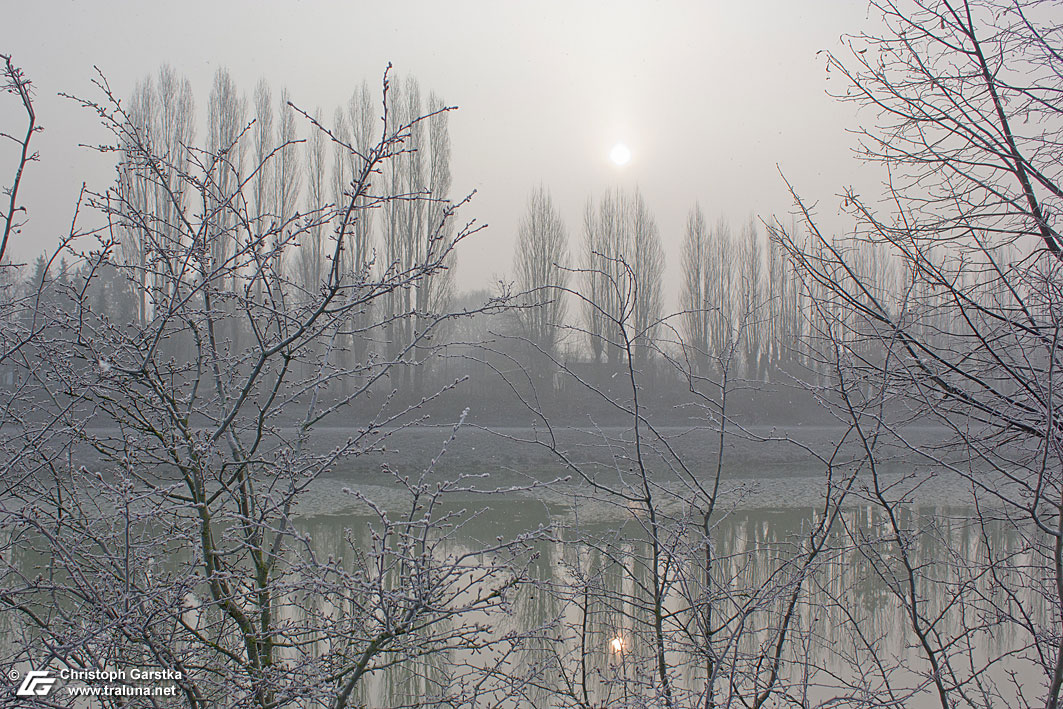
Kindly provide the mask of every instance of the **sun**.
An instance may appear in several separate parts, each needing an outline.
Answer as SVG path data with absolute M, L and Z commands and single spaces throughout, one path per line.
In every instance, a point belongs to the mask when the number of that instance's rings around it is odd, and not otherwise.
M 609 154 L 610 159 L 616 166 L 622 166 L 628 163 L 631 158 L 631 151 L 624 143 L 617 143 L 611 150 Z

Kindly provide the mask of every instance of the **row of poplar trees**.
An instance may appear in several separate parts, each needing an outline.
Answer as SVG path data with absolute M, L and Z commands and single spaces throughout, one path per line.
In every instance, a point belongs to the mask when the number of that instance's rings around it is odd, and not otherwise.
M 548 190 L 541 186 L 532 191 L 518 230 L 514 264 L 515 289 L 526 295 L 528 307 L 519 312 L 519 329 L 534 349 L 556 360 L 584 359 L 610 373 L 626 363 L 625 341 L 630 341 L 634 366 L 642 368 L 659 364 L 663 355 L 679 357 L 700 375 L 709 375 L 727 363 L 747 377 L 763 381 L 779 370 L 808 365 L 804 352 L 814 326 L 804 305 L 809 294 L 778 245 L 768 239 L 752 217 L 737 230 L 723 217 L 711 225 L 699 203 L 689 210 L 682 242 L 678 311 L 667 311 L 664 304 L 665 254 L 657 222 L 640 190 L 612 190 L 586 203 L 578 254 L 570 249 L 568 231 Z
M 191 84 L 168 65 L 138 83 L 126 107 L 128 123 L 159 160 L 153 166 L 136 159 L 132 150 L 121 155 L 119 194 L 145 222 L 122 225 L 121 258 L 138 273 L 139 283 L 125 284 L 135 300 L 134 318 L 143 325 L 153 317 L 153 304 L 166 295 L 167 273 L 158 265 L 187 241 L 184 211 L 203 216 L 214 264 L 224 264 L 247 234 L 267 235 L 261 261 L 291 292 L 288 298 L 313 297 L 332 267 L 361 273 L 367 284 L 390 269 L 405 272 L 425 259 L 425 251 L 450 236 L 441 226 L 451 187 L 450 144 L 445 106 L 436 94 L 422 92 L 416 79 L 390 77 L 384 103 L 379 90 L 364 83 L 328 118 L 320 108 L 307 114 L 292 104 L 286 88 L 277 95 L 263 78 L 249 95 L 241 90 L 226 69 L 217 70 L 207 104 L 204 151 L 197 151 L 197 108 Z M 391 361 L 416 361 L 425 351 L 415 345 L 435 314 L 447 310 L 453 287 L 453 267 L 383 297 L 386 312 L 362 313 L 352 321 L 346 350 L 359 362 L 372 352 Z M 432 199 L 393 199 L 372 205 L 373 195 L 358 197 L 366 205 L 347 233 L 337 237 L 324 214 L 333 205 L 343 204 L 361 163 L 349 148 L 363 155 L 380 141 L 385 132 L 404 132 L 405 138 L 380 180 L 390 195 L 431 195 Z M 180 172 L 205 167 L 200 160 L 217 160 L 199 194 L 181 194 Z M 304 235 L 283 260 L 268 245 L 282 241 L 298 227 Z M 423 367 L 395 367 L 401 389 L 415 387 Z M 334 239 L 345 239 L 341 253 L 345 263 L 331 264 Z M 235 325 L 227 335 L 235 343 L 249 334 Z M 235 270 L 230 287 L 234 293 L 244 286 Z M 386 333 L 367 330 L 383 321 Z M 237 198 L 242 204 L 222 204 Z
M 167 273 L 157 266 L 182 245 L 183 210 L 205 214 L 213 263 L 225 263 L 243 233 L 274 234 L 279 241 L 300 219 L 310 223 L 308 235 L 284 262 L 262 258 L 295 292 L 313 295 L 329 270 L 332 234 L 319 214 L 324 205 L 341 203 L 358 169 L 347 145 L 364 152 L 377 142 L 384 130 L 410 124 L 408 138 L 382 178 L 390 194 L 431 194 L 433 200 L 393 199 L 363 212 L 345 238 L 341 268 L 363 271 L 367 280 L 390 269 L 404 270 L 419 262 L 436 239 L 451 188 L 450 145 L 445 104 L 432 92 L 425 98 L 415 78 L 391 79 L 385 101 L 365 82 L 327 119 L 321 108 L 302 117 L 285 90 L 276 95 L 264 78 L 249 95 L 241 91 L 227 70 L 217 70 L 207 104 L 205 152 L 196 152 L 197 110 L 190 82 L 167 65 L 138 83 L 126 107 L 129 122 L 160 159 L 152 166 L 126 157 L 120 163 L 119 190 L 146 222 L 122 225 L 121 256 L 140 278 L 138 283 L 112 284 L 100 278 L 100 305 L 144 324 L 167 289 Z M 678 313 L 664 309 L 665 253 L 655 217 L 640 190 L 613 189 L 585 203 L 579 254 L 571 254 L 568 231 L 547 188 L 533 189 L 517 231 L 512 280 L 521 300 L 516 316 L 520 337 L 535 350 L 540 363 L 581 361 L 608 374 L 627 362 L 621 326 L 632 343 L 630 354 L 638 368 L 655 367 L 664 353 L 679 356 L 700 374 L 711 374 L 727 358 L 744 376 L 763 382 L 780 369 L 809 366 L 804 354 L 816 328 L 806 306 L 816 285 L 800 283 L 778 245 L 768 239 L 752 217 L 736 230 L 722 217 L 712 225 L 698 203 L 689 210 L 682 242 Z M 348 352 L 359 362 L 371 354 L 420 364 L 428 348 L 415 345 L 437 314 L 447 311 L 455 293 L 453 262 L 450 268 L 385 297 L 386 313 L 361 313 L 365 327 L 385 321 L 387 332 L 378 338 L 353 321 Z M 223 157 L 200 194 L 181 194 L 180 172 L 193 169 L 202 156 Z M 899 276 L 867 248 L 862 261 L 885 289 Z M 425 367 L 396 367 L 399 389 L 418 391 Z M 246 202 L 238 210 L 220 207 L 235 195 Z M 235 342 L 248 335 L 235 326 L 227 335 Z M 234 271 L 232 291 L 243 287 Z M 328 127 L 328 132 L 308 126 L 309 121 Z

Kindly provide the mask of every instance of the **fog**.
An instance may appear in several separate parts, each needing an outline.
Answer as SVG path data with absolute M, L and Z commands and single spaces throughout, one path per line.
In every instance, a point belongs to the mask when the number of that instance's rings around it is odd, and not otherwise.
M 856 3 L 363 4 L 287 3 L 25 3 L 5 9 L 0 49 L 0 616 L 0 706 L 306 709 L 414 706 L 452 709 L 923 708 L 1063 707 L 1063 79 L 1063 12 L 1044 0 L 873 0 Z
M 478 192 L 466 215 L 491 227 L 459 254 L 461 289 L 483 288 L 510 273 L 515 232 L 530 190 L 541 183 L 550 190 L 571 233 L 578 236 L 584 202 L 617 185 L 640 187 L 660 225 L 670 274 L 679 274 L 679 246 L 688 209 L 698 200 L 713 221 L 721 215 L 737 223 L 750 217 L 787 219 L 793 205 L 779 176 L 780 169 L 809 198 L 822 201 L 822 214 L 831 229 L 846 230 L 835 196 L 851 184 L 864 193 L 878 193 L 878 179 L 851 157 L 855 111 L 827 96 L 832 80 L 819 50 L 841 48 L 841 35 L 868 27 L 867 10 L 856 2 L 776 3 L 540 3 L 510 7 L 480 3 L 188 3 L 176 8 L 142 3 L 18 3 L 6 10 L 4 47 L 33 78 L 43 132 L 37 142 L 42 158 L 23 194 L 34 225 L 32 236 L 15 244 L 12 257 L 29 262 L 68 229 L 74 200 L 83 180 L 98 186 L 112 180 L 111 161 L 75 146 L 102 141 L 94 115 L 55 95 L 58 91 L 95 99 L 93 65 L 102 70 L 118 97 L 128 98 L 137 82 L 167 63 L 191 80 L 198 110 L 198 136 L 205 136 L 207 102 L 215 70 L 224 66 L 249 97 L 261 77 L 310 113 L 320 106 L 328 117 L 365 80 L 378 89 L 387 63 L 460 109 L 451 118 L 453 195 Z M 609 162 L 608 152 L 617 141 L 629 145 L 634 158 L 621 169 Z

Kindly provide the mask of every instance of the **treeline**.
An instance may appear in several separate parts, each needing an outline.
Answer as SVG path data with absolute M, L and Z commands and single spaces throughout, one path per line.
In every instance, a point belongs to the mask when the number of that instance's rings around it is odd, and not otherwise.
M 572 372 L 604 386 L 631 360 L 665 400 L 689 387 L 691 375 L 708 382 L 724 372 L 760 384 L 782 378 L 818 376 L 813 343 L 826 320 L 813 310 L 818 284 L 802 281 L 780 245 L 769 238 L 752 217 L 736 229 L 724 217 L 711 224 L 698 203 L 688 213 L 679 266 L 678 311 L 665 307 L 666 258 L 655 214 L 639 190 L 612 189 L 587 200 L 577 240 L 572 238 L 545 185 L 533 189 L 517 229 L 511 281 L 494 293 L 456 297 L 454 233 L 446 217 L 452 209 L 448 110 L 440 97 L 423 91 L 414 77 L 388 80 L 382 102 L 365 82 L 327 118 L 322 108 L 306 113 L 264 79 L 244 93 L 224 68 L 217 71 L 207 102 L 204 149 L 195 148 L 200 117 L 190 82 L 167 65 L 139 82 L 114 119 L 121 124 L 117 187 L 100 198 L 121 204 L 113 229 L 118 262 L 95 264 L 92 278 L 61 265 L 58 277 L 41 259 L 29 279 L 34 287 L 49 280 L 89 283 L 78 296 L 114 323 L 149 324 L 175 290 L 173 268 L 193 241 L 202 245 L 214 267 L 233 265 L 214 307 L 223 310 L 245 297 L 261 302 L 267 289 L 276 289 L 292 305 L 313 301 L 332 272 L 357 272 L 365 286 L 445 254 L 444 267 L 350 309 L 349 323 L 333 345 L 344 366 L 369 361 L 396 363 L 384 383 L 404 399 L 416 399 L 467 376 L 475 380 L 480 400 L 498 403 L 510 394 L 493 373 L 511 381 L 523 375 L 541 396 L 559 396 Z M 877 247 L 848 238 L 837 247 L 857 251 L 865 280 L 884 294 L 898 291 L 904 278 Z M 359 175 L 382 136 L 393 133 L 401 136 L 380 174 Z M 223 336 L 233 352 L 256 335 L 254 321 L 227 316 Z M 482 313 L 465 323 L 442 317 L 456 308 Z M 359 383 L 333 382 L 339 396 Z M 503 317 L 483 302 L 505 304 Z M 353 185 L 364 183 L 372 189 L 352 195 Z M 251 260 L 244 259 L 246 243 L 255 245 Z
M 548 191 L 541 186 L 533 190 L 518 230 L 514 265 L 515 289 L 523 299 L 514 327 L 533 354 L 546 361 L 577 362 L 610 378 L 632 357 L 635 366 L 650 376 L 682 371 L 700 378 L 716 378 L 724 372 L 758 384 L 789 377 L 814 378 L 824 375 L 814 351 L 826 336 L 862 338 L 856 326 L 843 333 L 828 333 L 829 324 L 844 316 L 855 324 L 854 310 L 837 300 L 826 303 L 821 293 L 825 284 L 800 278 L 801 269 L 776 240 L 771 239 L 752 216 L 737 229 L 724 216 L 710 224 L 700 203 L 692 206 L 687 216 L 679 263 L 678 310 L 668 310 L 663 302 L 666 278 L 665 255 L 656 219 L 640 191 L 613 190 L 587 202 L 578 239 L 572 239 Z M 913 308 L 916 301 L 903 285 L 912 280 L 885 246 L 854 235 L 832 239 L 832 247 L 851 258 L 854 282 L 891 306 Z M 630 354 L 624 349 L 621 328 L 633 342 Z
M 225 349 L 235 353 L 256 339 L 258 324 L 240 314 L 249 301 L 263 303 L 269 294 L 295 309 L 312 302 L 337 274 L 360 274 L 343 304 L 349 322 L 329 345 L 339 368 L 374 359 L 374 367 L 394 361 L 390 385 L 411 396 L 422 387 L 431 343 L 440 340 L 453 292 L 456 233 L 447 218 L 452 211 L 448 109 L 436 94 L 423 91 L 415 77 L 387 78 L 384 93 L 364 82 L 328 118 L 321 108 L 307 113 L 293 103 L 286 88 L 277 93 L 264 78 L 249 93 L 242 90 L 224 67 L 216 72 L 203 119 L 189 80 L 167 65 L 139 82 L 126 101 L 114 101 L 103 117 L 118 138 L 118 181 L 107 193 L 90 195 L 88 201 L 110 217 L 101 237 L 106 259 L 90 258 L 72 265 L 39 259 L 22 281 L 28 293 L 40 288 L 39 307 L 72 310 L 82 304 L 117 326 L 147 327 L 172 311 L 170 300 L 192 272 L 201 283 L 211 282 Z M 194 344 L 175 338 L 163 344 L 178 356 Z M 348 393 L 359 382 L 335 382 L 335 390 Z M 227 273 L 221 287 L 211 273 Z M 438 258 L 442 268 L 421 269 Z M 206 136 L 197 137 L 197 126 L 205 126 Z

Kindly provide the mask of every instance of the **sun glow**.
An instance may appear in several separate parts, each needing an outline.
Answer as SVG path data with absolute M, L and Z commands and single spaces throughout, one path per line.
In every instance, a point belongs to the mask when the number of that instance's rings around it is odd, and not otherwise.
M 628 163 L 631 158 L 631 151 L 624 143 L 617 143 L 611 150 L 609 154 L 610 159 L 616 166 L 622 166 Z
M 616 636 L 611 640 L 610 645 L 612 649 L 615 653 L 619 653 L 623 652 L 624 648 L 624 642 L 621 636 Z

